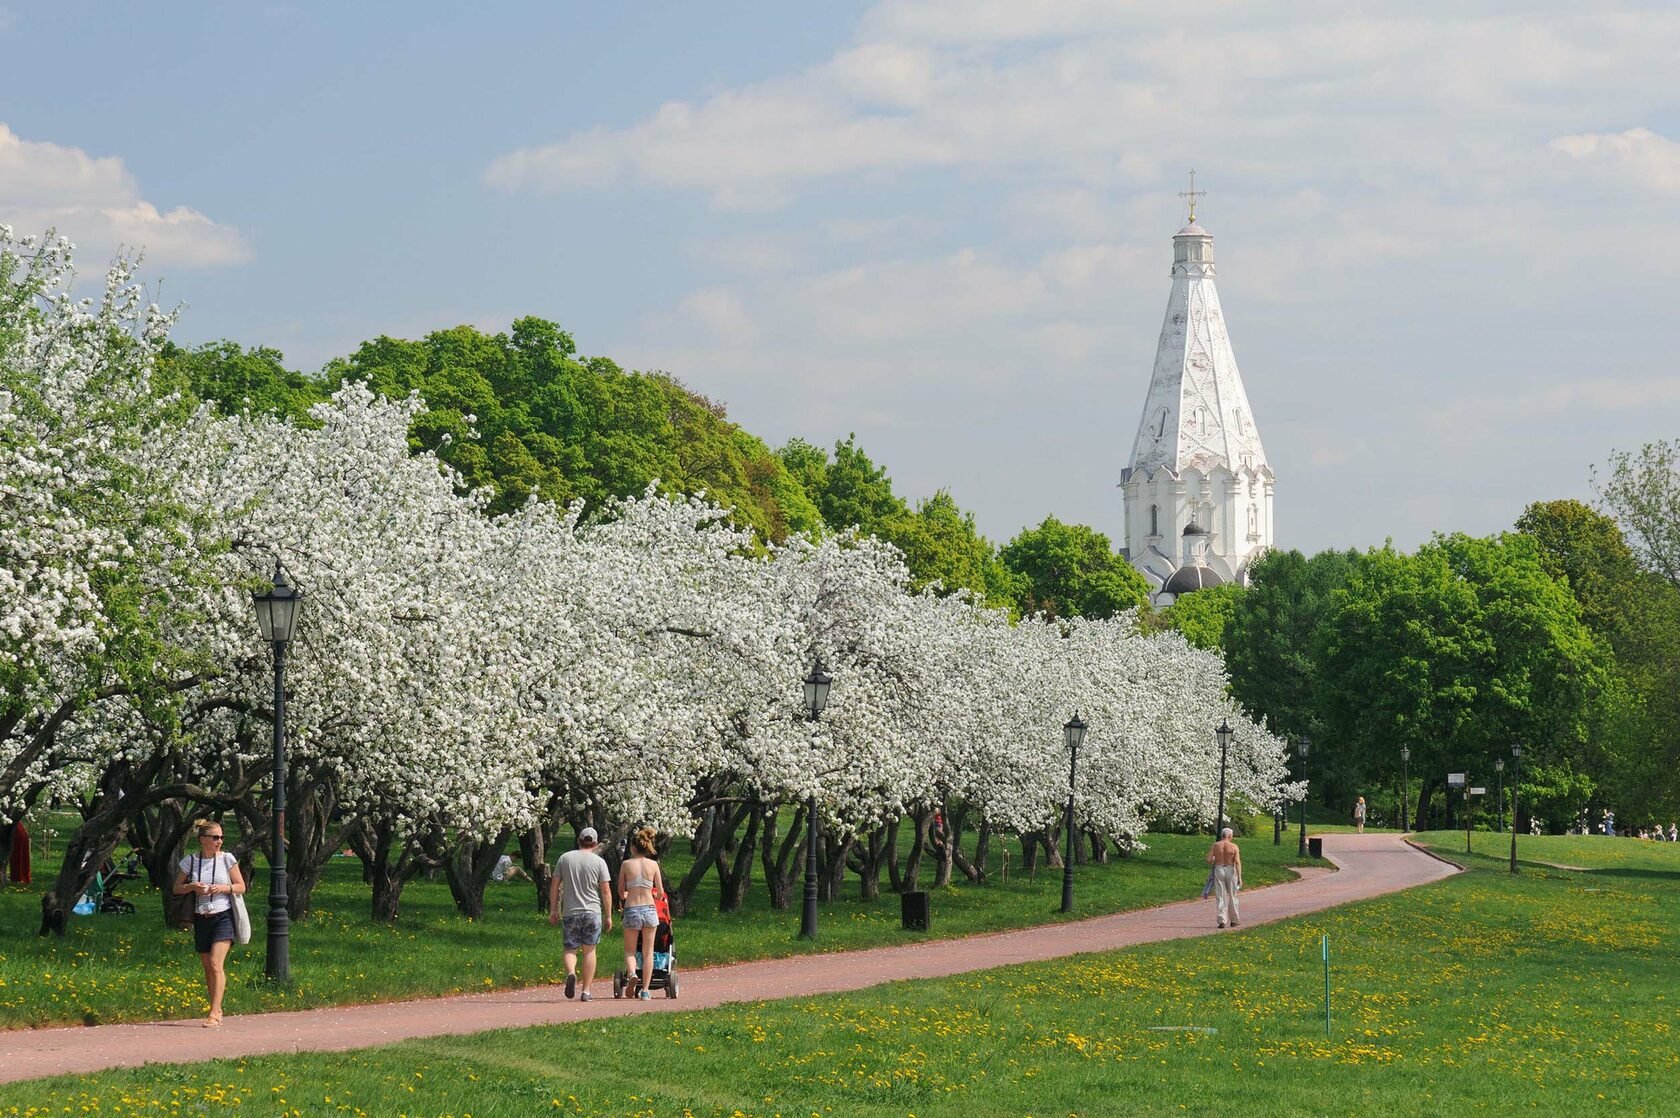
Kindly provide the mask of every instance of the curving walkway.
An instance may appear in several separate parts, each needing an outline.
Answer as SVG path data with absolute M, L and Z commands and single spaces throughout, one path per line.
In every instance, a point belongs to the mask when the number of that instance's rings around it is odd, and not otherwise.
M 0 1083 L 158 1062 L 196 1062 L 211 1048 L 221 1057 L 304 1050 L 335 1051 L 381 1045 L 411 1038 L 716 1006 L 720 1004 L 854 990 L 896 980 L 928 978 L 1171 939 L 1215 934 L 1212 901 L 1191 901 L 1057 925 L 863 951 L 680 970 L 682 997 L 674 1001 L 657 994 L 651 1002 L 612 999 L 610 974 L 596 982 L 597 998 L 588 1004 L 567 1000 L 557 985 L 438 999 L 231 1017 L 215 1033 L 203 1029 L 199 1020 L 0 1032 Z M 1267 923 L 1440 880 L 1460 871 L 1390 834 L 1324 834 L 1324 854 L 1341 872 L 1306 868 L 1300 880 L 1242 893 L 1243 927 Z

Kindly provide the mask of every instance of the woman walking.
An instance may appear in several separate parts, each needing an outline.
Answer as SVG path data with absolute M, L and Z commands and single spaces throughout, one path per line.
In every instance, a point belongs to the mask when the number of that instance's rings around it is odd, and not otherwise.
M 654 858 L 657 834 L 652 827 L 643 827 L 631 839 L 632 855 L 621 863 L 619 894 L 624 907 L 624 945 L 627 975 L 632 983 L 639 979 L 638 999 L 651 998 L 649 985 L 652 980 L 654 944 L 658 923 L 655 901 L 665 893 L 660 865 Z M 638 946 L 642 962 L 638 963 Z
M 195 897 L 193 925 L 195 945 L 203 967 L 210 1008 L 204 1027 L 214 1028 L 221 1025 L 223 997 L 226 983 L 225 960 L 235 936 L 232 897 L 245 893 L 245 884 L 234 856 L 223 852 L 224 832 L 221 823 L 200 819 L 195 825 L 201 852 L 181 858 L 174 892 L 179 895 L 190 894 Z
M 1366 804 L 1364 796 L 1359 796 L 1354 807 L 1353 816 L 1356 828 L 1356 833 L 1363 833 L 1366 817 Z

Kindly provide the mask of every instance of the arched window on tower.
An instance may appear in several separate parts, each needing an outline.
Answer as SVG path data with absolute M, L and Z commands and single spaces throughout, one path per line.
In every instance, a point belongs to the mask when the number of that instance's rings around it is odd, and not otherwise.
M 1163 408 L 1159 413 L 1157 427 L 1155 435 L 1158 438 L 1164 437 L 1165 429 L 1167 423 L 1168 413 L 1167 409 Z
M 1150 511 L 1151 522 L 1150 533 L 1153 536 L 1159 536 L 1158 515 L 1158 505 L 1152 505 Z

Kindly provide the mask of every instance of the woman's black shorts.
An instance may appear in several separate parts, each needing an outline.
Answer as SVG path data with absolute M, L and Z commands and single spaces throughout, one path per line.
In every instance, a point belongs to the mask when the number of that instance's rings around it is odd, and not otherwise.
M 236 938 L 231 908 L 211 914 L 195 914 L 193 923 L 196 951 L 201 954 L 209 953 L 214 943 L 226 941 L 231 943 Z

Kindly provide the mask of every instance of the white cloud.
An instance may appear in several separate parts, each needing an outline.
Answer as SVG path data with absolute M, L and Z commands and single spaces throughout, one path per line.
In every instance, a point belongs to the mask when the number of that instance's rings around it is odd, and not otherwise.
M 183 205 L 164 212 L 140 195 L 138 185 L 119 157 L 93 157 L 81 149 L 48 142 L 24 140 L 0 122 L 0 218 L 23 234 L 54 228 L 97 258 L 122 248 L 143 249 L 152 263 L 192 267 L 224 265 L 249 260 L 250 248 L 236 229 Z
M 658 107 L 628 124 L 541 138 L 493 163 L 485 180 L 512 191 L 573 191 L 607 183 L 702 196 L 717 210 L 788 208 L 787 214 L 714 214 L 703 235 L 721 269 L 647 317 L 618 353 L 677 372 L 768 437 L 855 430 L 908 493 L 947 483 L 993 533 L 1006 536 L 1071 486 L 1088 523 L 1118 514 L 1103 471 L 1117 476 L 1145 386 L 1168 285 L 1169 237 L 1182 218 L 1183 171 L 1201 168 L 1201 220 L 1217 234 L 1221 295 L 1256 413 L 1280 477 L 1280 523 L 1320 544 L 1425 539 L 1432 527 L 1504 528 L 1465 520 L 1493 506 L 1445 508 L 1392 487 L 1421 459 L 1502 478 L 1499 499 L 1517 510 L 1539 490 L 1572 492 L 1596 457 L 1671 428 L 1680 403 L 1672 380 L 1627 355 L 1665 348 L 1674 328 L 1649 312 L 1680 270 L 1680 223 L 1668 194 L 1680 189 L 1680 146 L 1649 130 L 1603 134 L 1604 122 L 1665 122 L 1680 12 L 1603 3 L 1467 8 L 1438 1 L 1376 9 L 1318 0 L 1287 6 L 1235 0 L 1184 18 L 1182 7 L 1075 0 L 884 0 L 827 59 Z M 1616 217 L 1642 229 L 1639 259 L 1606 250 L 1605 190 L 1569 182 L 1559 164 L 1625 179 Z M 1067 442 L 1081 447 L 1091 477 L 1026 466 Z
M 1561 136 L 1550 142 L 1551 150 L 1584 162 L 1608 164 L 1629 175 L 1639 184 L 1666 193 L 1680 193 L 1680 145 L 1641 126 L 1617 134 L 1589 133 Z
M 1491 169 L 1512 164 L 1495 150 L 1462 152 L 1442 137 L 1449 130 L 1490 148 L 1520 149 L 1536 115 L 1590 119 L 1595 105 L 1666 87 L 1680 15 L 1589 8 L 1467 17 L 1456 8 L 1421 6 L 1381 19 L 1330 3 L 1302 4 L 1280 19 L 1277 8 L 1240 4 L 1214 9 L 1187 28 L 1176 9 L 1114 4 L 952 3 L 932 1 L 882 4 L 864 16 L 857 41 L 821 64 L 693 101 L 671 101 L 629 127 L 592 129 L 507 153 L 487 167 L 486 183 L 508 190 L 555 191 L 626 182 L 707 193 L 719 208 L 772 207 L 794 200 L 801 183 L 840 176 L 938 167 L 1000 175 L 1056 168 L 1062 190 L 1147 184 L 1212 152 L 1225 172 L 1281 181 L 1322 167 L 1400 192 L 1478 153 Z M 1581 91 L 1572 103 L 1556 94 L 1560 86 Z
M 739 297 L 735 292 L 726 288 L 706 288 L 692 293 L 684 298 L 679 306 L 682 313 L 718 340 L 727 344 L 740 344 L 750 341 L 756 333 Z

